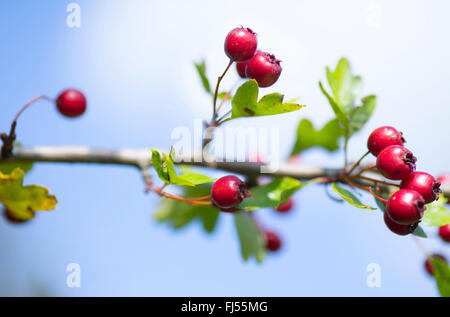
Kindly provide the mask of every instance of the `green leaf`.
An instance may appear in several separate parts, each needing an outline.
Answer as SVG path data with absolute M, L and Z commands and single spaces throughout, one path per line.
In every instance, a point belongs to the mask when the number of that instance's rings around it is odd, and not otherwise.
M 264 258 L 266 253 L 264 239 L 260 231 L 250 213 L 246 212 L 239 212 L 234 214 L 235 224 L 240 242 L 242 258 L 246 261 L 251 257 L 255 257 L 256 261 L 261 263 Z
M 44 187 L 33 185 L 23 186 L 24 171 L 19 168 L 17 168 L 8 175 L 0 172 L 0 201 L 8 210 L 15 219 L 27 221 L 33 218 L 36 211 L 49 210 L 55 209 L 57 201 L 55 196 L 47 194 L 49 191 Z
M 343 198 L 352 205 L 358 208 L 364 209 L 375 210 L 376 208 L 364 205 L 353 193 L 346 189 L 333 182 L 332 184 L 332 188 Z
M 333 72 L 327 67 L 326 70 L 327 75 L 327 79 L 333 93 L 334 99 L 336 103 L 340 106 L 344 113 L 349 113 L 353 109 L 356 96 L 361 92 L 363 84 L 361 77 L 357 76 L 353 76 L 350 64 L 348 60 L 344 58 L 341 58 Z
M 332 98 L 324 88 L 321 82 L 319 80 L 319 86 L 322 92 L 326 97 L 327 98 L 332 109 L 335 114 L 337 119 L 340 121 L 343 126 L 346 130 L 349 126 L 349 120 L 340 105 L 338 105 L 336 101 Z
M 19 168 L 25 173 L 29 172 L 32 168 L 33 167 L 33 163 L 31 162 L 10 162 L 7 161 L 0 163 L 0 172 L 4 174 L 10 174 L 14 169 Z
M 427 209 L 425 210 L 424 215 L 422 219 L 422 223 L 429 226 L 442 226 L 450 223 L 450 211 L 443 206 L 447 203 L 447 200 L 442 193 L 439 197 L 439 200 L 433 202 L 427 205 Z
M 160 153 L 158 151 L 151 149 L 152 153 L 152 164 L 158 175 L 160 179 L 167 183 L 169 183 L 169 176 L 166 168 L 163 167 L 163 164 Z
M 164 162 L 162 162 L 161 156 L 159 152 L 152 149 L 152 164 L 158 175 L 161 180 L 168 184 L 183 186 L 195 186 L 201 184 L 213 182 L 213 179 L 207 176 L 199 174 L 193 173 L 186 173 L 181 175 L 177 175 L 174 165 L 173 160 L 171 156 L 164 153 Z
M 297 130 L 297 139 L 291 154 L 292 156 L 312 147 L 321 147 L 331 152 L 336 150 L 340 147 L 338 141 L 344 134 L 344 130 L 340 125 L 338 119 L 333 119 L 326 123 L 320 130 L 316 130 L 311 122 L 307 119 L 302 119 L 299 124 Z
M 162 199 L 159 210 L 155 214 L 154 216 L 157 221 L 166 223 L 175 229 L 181 228 L 194 221 L 201 222 L 205 231 L 209 233 L 213 232 L 216 226 L 219 215 L 219 210 L 212 206 L 204 205 L 196 206 L 172 199 Z M 182 187 L 182 193 L 183 197 L 192 198 L 206 196 L 210 194 L 211 189 L 211 185 L 201 185 L 194 187 Z
M 427 236 L 425 232 L 421 226 L 417 226 L 417 227 L 413 233 L 412 234 L 419 237 L 426 238 L 427 238 Z
M 212 92 L 211 90 L 209 81 L 206 75 L 206 64 L 204 60 L 203 60 L 199 63 L 194 63 L 201 80 L 203 86 L 206 92 L 207 92 L 211 94 Z
M 271 182 L 265 185 L 252 187 L 249 191 L 249 196 L 251 197 L 245 199 L 239 206 L 240 208 L 245 209 L 252 209 L 269 208 L 267 207 L 275 208 L 281 204 L 287 201 L 296 191 L 300 189 L 308 183 L 303 183 L 296 179 L 288 177 L 280 177 L 275 179 Z
M 177 175 L 173 162 L 172 158 L 168 155 L 164 153 L 164 163 L 166 164 L 167 170 L 169 177 L 168 183 L 175 185 L 184 186 L 195 186 L 201 184 L 213 182 L 213 179 L 207 176 L 193 173 L 189 173 L 181 175 Z
M 256 81 L 252 79 L 240 86 L 232 100 L 232 112 L 231 119 L 242 117 L 250 117 L 274 115 L 295 111 L 306 106 L 291 102 L 283 103 L 283 95 L 276 93 L 266 95 L 258 101 L 258 86 Z
M 376 105 L 376 95 L 370 95 L 361 99 L 363 105 L 352 109 L 350 116 L 349 129 L 350 127 L 350 135 L 351 135 L 360 130 L 361 130 L 370 118 Z
M 430 259 L 433 266 L 433 274 L 435 278 L 438 290 L 439 290 L 441 296 L 444 297 L 450 297 L 450 269 L 447 263 L 436 257 L 431 256 Z

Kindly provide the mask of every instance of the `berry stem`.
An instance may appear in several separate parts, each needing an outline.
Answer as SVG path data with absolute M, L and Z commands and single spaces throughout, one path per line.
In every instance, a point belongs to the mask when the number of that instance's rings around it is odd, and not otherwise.
M 356 167 L 358 167 L 361 162 L 366 156 L 370 154 L 370 151 L 367 151 L 351 168 L 347 173 L 349 175 L 351 174 Z
M 383 185 L 399 187 L 399 185 L 397 184 L 372 178 L 359 175 L 354 175 L 356 176 L 351 176 L 348 178 L 354 178 L 361 179 L 369 181 L 372 181 L 375 185 L 378 184 L 383 184 Z
M 233 63 L 233 59 L 232 61 L 231 58 L 225 70 L 222 74 L 222 75 L 218 77 L 218 79 L 215 90 L 213 101 L 213 115 L 212 122 L 214 123 L 216 121 L 217 115 L 216 107 L 218 94 L 219 87 L 222 80 Z
M 363 169 L 360 171 L 355 175 L 352 177 L 360 177 L 363 173 L 372 169 L 374 169 L 378 166 L 374 165 L 372 165 L 368 167 Z
M 21 114 L 29 107 L 38 101 L 42 99 L 49 101 L 53 101 L 52 99 L 44 95 L 39 95 L 28 102 L 18 111 L 13 120 L 11 126 L 9 134 L 3 133 L 0 136 L 3 142 L 2 150 L 1 153 L 3 158 L 6 158 L 10 156 L 12 152 L 13 148 L 13 144 L 16 138 L 15 130 L 17 125 L 17 122 Z

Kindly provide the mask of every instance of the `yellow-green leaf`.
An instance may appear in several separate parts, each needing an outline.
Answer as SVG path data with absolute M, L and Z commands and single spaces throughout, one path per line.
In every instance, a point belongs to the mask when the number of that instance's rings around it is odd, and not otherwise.
M 8 175 L 0 172 L 0 201 L 9 211 L 14 218 L 21 220 L 28 220 L 34 218 L 34 212 L 38 211 L 55 209 L 57 201 L 54 195 L 49 195 L 49 191 L 45 188 L 40 186 L 34 185 L 23 186 L 24 171 L 18 168 L 17 168 Z

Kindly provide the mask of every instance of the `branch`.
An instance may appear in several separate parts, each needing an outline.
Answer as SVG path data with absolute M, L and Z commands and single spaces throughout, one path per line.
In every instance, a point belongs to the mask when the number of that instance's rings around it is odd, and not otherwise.
M 140 169 L 151 165 L 151 153 L 150 149 L 117 149 L 117 150 L 93 148 L 84 146 L 37 146 L 33 147 L 15 147 L 12 154 L 9 158 L 0 158 L 0 162 L 38 162 L 71 163 L 104 164 L 132 166 Z M 307 180 L 320 177 L 327 177 L 332 178 L 342 173 L 342 169 L 318 167 L 301 164 L 280 163 L 276 165 L 266 165 L 250 162 L 215 162 L 195 161 L 192 156 L 182 158 L 182 164 L 187 165 L 217 169 L 244 175 L 249 178 L 261 175 L 274 176 L 288 176 L 298 179 Z M 383 180 L 380 174 L 375 171 L 371 171 L 364 174 L 369 178 Z M 442 185 L 442 189 L 445 196 L 450 197 L 450 186 Z M 270 167 L 273 173 L 261 173 L 262 166 Z M 372 182 L 360 180 L 361 184 L 369 186 Z

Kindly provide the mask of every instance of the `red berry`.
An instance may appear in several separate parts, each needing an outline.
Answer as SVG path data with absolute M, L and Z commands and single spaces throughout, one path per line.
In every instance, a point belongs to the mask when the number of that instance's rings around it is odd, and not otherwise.
M 425 262 L 425 267 L 427 272 L 431 275 L 433 275 L 434 268 L 432 264 L 428 258 Z M 431 257 L 439 259 L 446 263 L 447 263 L 447 260 L 443 255 L 439 254 L 432 254 Z
M 405 225 L 409 225 L 417 223 L 421 219 L 426 208 L 424 200 L 422 196 L 417 192 L 413 190 L 407 189 L 400 189 L 391 196 L 387 204 L 386 211 L 391 219 L 397 223 Z
M 3 212 L 6 220 L 11 223 L 17 224 L 21 224 L 29 221 L 29 219 L 26 220 L 15 217 L 7 208 L 4 208 Z
M 418 160 L 413 156 L 412 152 L 402 146 L 396 145 L 391 145 L 380 152 L 377 158 L 377 162 L 376 162 L 378 170 L 380 171 L 382 175 L 389 179 L 396 180 L 401 180 L 405 178 L 411 174 L 415 169 L 415 162 Z
M 67 117 L 73 118 L 81 115 L 85 112 L 86 108 L 86 99 L 84 95 L 80 91 L 73 89 L 69 89 L 62 92 L 58 97 L 56 103 L 58 109 L 61 114 Z
M 439 235 L 444 241 L 449 242 L 450 242 L 450 224 L 446 224 L 448 225 L 441 226 L 439 229 Z
M 372 132 L 368 139 L 367 145 L 369 150 L 374 156 L 378 156 L 378 155 L 382 150 L 391 145 L 404 145 L 405 141 L 402 135 L 402 132 L 397 131 L 396 129 L 390 126 L 384 126 L 376 129 Z
M 246 71 L 247 63 L 249 62 L 239 62 L 241 63 L 236 63 L 236 68 L 238 75 L 242 78 L 247 78 Z
M 246 72 L 247 77 L 254 79 L 257 81 L 259 87 L 268 87 L 274 84 L 278 79 L 281 73 L 282 69 L 281 64 L 280 66 L 281 61 L 276 59 L 274 55 L 264 52 L 258 51 L 252 59 L 248 62 Z
M 257 41 L 256 34 L 249 28 L 240 27 L 234 29 L 228 33 L 227 38 L 226 36 L 224 47 L 226 55 L 233 61 L 240 62 L 245 61 L 251 59 L 254 55 L 256 51 L 257 45 Z
M 246 184 L 241 180 L 237 177 L 232 175 L 228 175 L 221 178 L 216 181 L 213 185 L 211 191 L 211 197 L 213 205 L 217 207 L 222 210 L 232 212 L 234 207 L 238 205 L 247 195 L 247 191 Z
M 406 235 L 412 233 L 417 228 L 418 224 L 418 223 L 413 224 L 411 225 L 407 225 L 399 224 L 393 221 L 390 217 L 387 212 L 384 212 L 384 221 L 389 230 L 399 235 Z
M 270 231 L 264 233 L 266 242 L 266 247 L 268 250 L 273 252 L 279 250 L 281 246 L 281 240 L 278 234 L 274 232 Z
M 283 213 L 287 212 L 292 209 L 293 203 L 293 199 L 291 198 L 289 198 L 286 202 L 278 206 L 276 209 L 278 212 Z
M 436 179 L 431 175 L 427 173 L 423 172 L 414 172 L 407 176 L 401 183 L 401 188 L 411 189 L 417 191 L 424 199 L 426 204 L 433 202 L 435 200 L 439 199 L 439 194 L 441 193 L 440 186 L 440 182 L 436 181 Z

